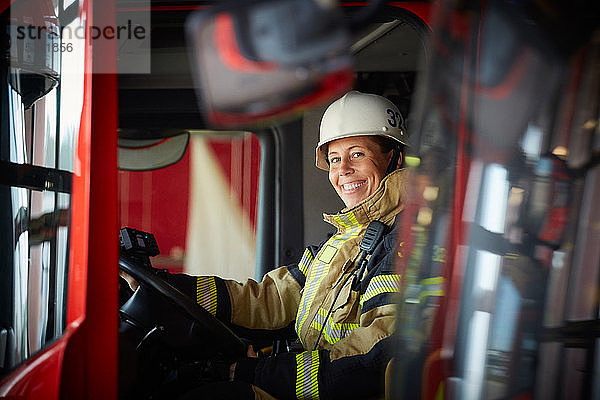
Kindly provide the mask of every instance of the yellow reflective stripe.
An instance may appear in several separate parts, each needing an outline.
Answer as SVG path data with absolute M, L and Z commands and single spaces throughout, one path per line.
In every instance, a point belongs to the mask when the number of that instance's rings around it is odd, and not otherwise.
M 333 258 L 326 263 L 319 260 L 319 255 L 317 255 L 315 260 L 309 269 L 306 278 L 306 284 L 300 302 L 296 319 L 295 329 L 302 343 L 302 338 L 301 331 L 308 317 L 310 309 L 318 291 L 319 286 L 329 271 L 330 265 Z M 320 252 L 325 248 L 329 246 L 339 250 L 345 242 L 358 236 L 363 226 L 357 225 L 345 233 L 337 234 L 330 238 Z
M 431 296 L 444 296 L 445 292 L 443 288 L 444 279 L 441 275 L 437 277 L 428 278 L 421 280 L 421 285 L 422 289 L 418 297 L 419 302 L 423 301 L 426 297 Z
M 445 295 L 445 291 L 442 289 L 438 290 L 430 290 L 421 292 L 418 297 L 419 302 L 420 302 L 425 298 L 431 296 L 443 296 Z
M 379 275 L 372 278 L 365 292 L 360 299 L 360 303 L 361 309 L 365 302 L 378 295 L 384 293 L 395 293 L 399 291 L 400 277 L 402 276 L 395 274 L 389 274 L 387 275 Z
M 326 326 L 323 330 L 323 336 L 331 345 L 343 338 L 347 337 L 352 331 L 361 325 L 357 323 L 333 323 L 330 318 L 329 320 L 325 322 Z M 310 326 L 319 331 L 322 329 L 324 320 L 327 315 L 327 311 L 322 308 L 320 308 Z
M 321 251 L 317 259 L 321 262 L 329 264 L 335 256 L 337 252 L 339 249 L 333 246 L 329 245 L 325 245 Z
M 298 265 L 300 270 L 303 274 L 306 277 L 308 269 L 314 258 L 314 257 L 309 249 L 307 249 L 309 248 L 305 249 L 304 253 Z
M 306 351 L 296 355 L 296 368 L 297 372 L 296 381 L 296 399 L 319 399 L 318 375 L 319 361 L 318 351 Z
M 347 214 L 348 218 L 350 221 L 352 226 L 356 226 L 360 225 L 354 213 L 355 212 L 348 212 Z
M 439 385 L 437 391 L 436 390 L 435 400 L 444 400 L 445 396 L 444 395 L 445 390 L 444 389 L 444 381 L 442 381 Z
M 337 214 L 333 216 L 334 221 L 345 229 L 350 228 L 350 224 L 342 217 L 344 217 L 343 213 L 342 215 Z
M 336 214 L 332 216 L 335 223 L 344 228 L 344 230 L 351 229 L 362 226 L 358 221 L 354 212 L 349 212 L 342 214 Z
M 196 292 L 196 299 L 197 303 L 213 315 L 216 315 L 217 307 L 217 291 L 215 279 L 214 277 L 199 276 L 197 277 Z
M 302 341 L 301 330 L 308 316 L 310 307 L 317 292 L 317 288 L 327 273 L 329 268 L 329 264 L 319 262 L 309 270 L 309 274 L 307 277 L 307 281 L 305 285 L 305 289 L 302 295 L 300 305 L 296 319 L 296 331 L 301 341 Z
M 423 285 L 431 285 L 440 284 L 444 282 L 444 278 L 441 276 L 436 276 L 438 277 L 427 278 L 422 280 L 421 283 Z

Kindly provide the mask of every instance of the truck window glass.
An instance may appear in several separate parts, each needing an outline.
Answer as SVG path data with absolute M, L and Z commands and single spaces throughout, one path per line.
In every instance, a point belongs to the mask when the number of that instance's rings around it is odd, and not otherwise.
M 256 252 L 256 234 L 260 149 L 259 141 L 252 133 L 228 134 L 220 133 L 192 132 L 188 149 L 180 161 L 165 168 L 144 172 L 119 171 L 120 227 L 128 226 L 155 234 L 161 254 L 152 258 L 153 265 L 175 272 L 183 272 L 194 275 L 217 275 L 221 277 L 243 280 L 254 276 Z
M 66 326 L 66 312 L 72 173 L 74 169 L 74 141 L 79 132 L 83 101 L 84 51 L 85 38 L 71 38 L 68 50 L 61 54 L 61 40 L 55 29 L 61 24 L 52 10 L 19 9 L 15 6 L 0 16 L 3 32 L 11 32 L 10 57 L 0 60 L 0 106 L 3 116 L 0 126 L 0 161 L 2 172 L 0 179 L 0 348 L 0 374 L 4 375 L 34 355 L 61 336 Z M 20 38 L 18 28 L 26 25 L 43 26 L 45 35 Z M 84 25 L 84 20 L 63 21 L 71 29 Z

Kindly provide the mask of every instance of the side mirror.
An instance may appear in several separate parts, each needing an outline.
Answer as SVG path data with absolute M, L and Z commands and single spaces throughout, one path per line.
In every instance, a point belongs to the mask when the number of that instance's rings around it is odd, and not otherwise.
M 333 2 L 330 7 L 315 0 L 262 0 L 246 2 L 225 8 L 198 11 L 191 15 L 186 24 L 187 36 L 192 52 L 192 69 L 200 105 L 208 123 L 217 128 L 241 128 L 267 124 L 273 120 L 334 99 L 349 90 L 353 82 L 352 57 L 350 51 L 350 36 Z
M 142 171 L 162 168 L 173 164 L 180 160 L 184 154 L 189 141 L 189 133 L 186 132 L 173 137 L 144 140 L 136 139 L 127 139 L 119 138 L 118 147 L 118 165 L 120 170 Z

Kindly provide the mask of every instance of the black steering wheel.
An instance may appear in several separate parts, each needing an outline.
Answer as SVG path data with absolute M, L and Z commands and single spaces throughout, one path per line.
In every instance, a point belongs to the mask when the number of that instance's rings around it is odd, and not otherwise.
M 178 308 L 200 328 L 203 337 L 208 338 L 211 342 L 220 344 L 219 352 L 224 356 L 231 359 L 237 359 L 246 355 L 246 346 L 242 340 L 224 324 L 203 308 L 197 304 L 189 297 L 165 280 L 159 276 L 164 271 L 150 267 L 138 258 L 121 255 L 119 262 L 119 268 L 132 277 L 139 283 L 141 289 L 149 288 L 153 294 L 157 294 L 160 301 L 166 300 Z

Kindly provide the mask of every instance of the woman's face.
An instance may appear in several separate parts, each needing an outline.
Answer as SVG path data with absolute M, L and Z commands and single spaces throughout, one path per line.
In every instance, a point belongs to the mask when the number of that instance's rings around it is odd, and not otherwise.
M 329 161 L 329 180 L 347 208 L 353 207 L 373 193 L 379 186 L 384 176 L 392 156 L 393 152 L 383 153 L 379 144 L 368 136 L 357 136 L 335 140 L 329 144 L 327 157 Z

